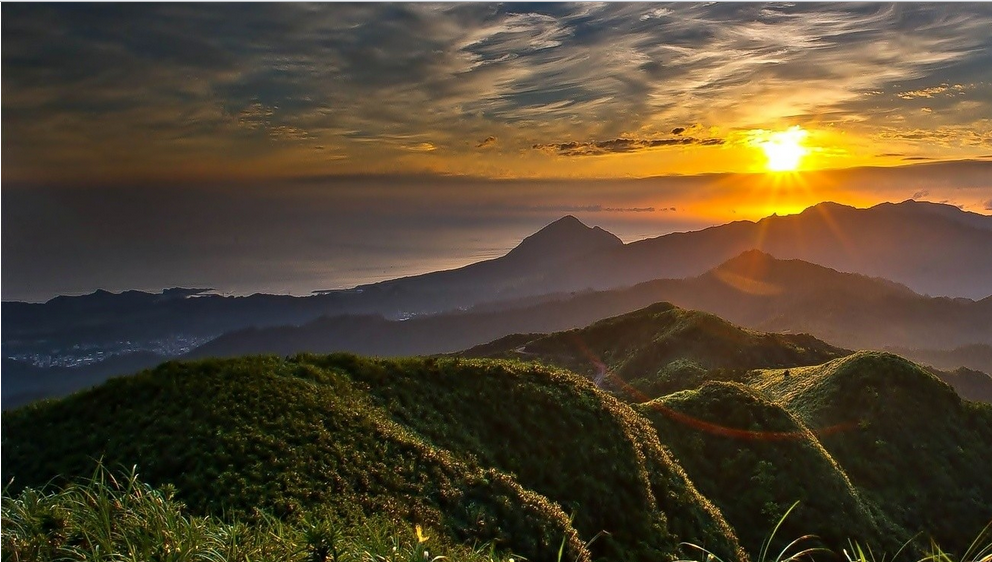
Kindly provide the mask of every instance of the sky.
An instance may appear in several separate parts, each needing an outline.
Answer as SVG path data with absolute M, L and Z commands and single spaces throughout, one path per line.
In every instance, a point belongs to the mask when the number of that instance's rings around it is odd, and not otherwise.
M 232 292 L 309 292 L 454 266 L 502 254 L 525 236 L 565 213 L 602 226 L 629 240 L 802 209 L 825 199 L 858 206 L 911 198 L 947 202 L 976 213 L 992 212 L 992 4 L 928 3 L 745 4 L 733 3 L 423 4 L 6 4 L 2 5 L 2 298 L 40 300 L 62 293 L 196 285 Z

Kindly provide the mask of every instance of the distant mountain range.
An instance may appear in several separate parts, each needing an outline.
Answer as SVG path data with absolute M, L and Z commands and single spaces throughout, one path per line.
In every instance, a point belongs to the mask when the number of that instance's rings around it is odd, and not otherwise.
M 518 332 L 549 332 L 581 327 L 597 320 L 629 312 L 663 300 L 682 307 L 706 311 L 748 327 L 773 332 L 809 333 L 828 342 L 852 349 L 896 348 L 910 357 L 916 348 L 954 348 L 962 345 L 992 343 L 992 298 L 978 300 L 923 297 L 902 286 L 885 280 L 844 273 L 796 260 L 778 260 L 753 249 L 698 277 L 681 280 L 656 280 L 625 289 L 552 297 L 534 304 L 535 299 L 507 302 L 500 308 L 435 315 L 398 322 L 375 316 L 323 318 L 298 327 L 277 327 L 230 332 L 192 351 L 190 357 L 235 356 L 250 353 L 279 353 L 347 351 L 389 356 L 452 352 Z M 989 367 L 981 354 L 958 354 L 961 362 L 950 367 L 946 360 L 939 365 L 944 369 L 964 366 L 984 370 Z
M 824 203 L 792 216 L 740 222 L 626 244 L 610 233 L 566 216 L 529 237 L 505 256 L 461 268 L 306 297 L 267 295 L 224 297 L 199 289 L 170 289 L 157 294 L 134 291 L 114 294 L 102 291 L 79 297 L 59 297 L 42 304 L 3 302 L 3 350 L 6 378 L 22 397 L 42 396 L 46 369 L 63 376 L 87 373 L 61 388 L 80 388 L 109 375 L 125 373 L 115 361 L 98 366 L 105 357 L 130 357 L 127 366 L 152 366 L 157 357 L 341 351 L 386 355 L 449 353 L 519 332 L 549 332 L 578 327 L 662 301 L 712 313 L 750 328 L 776 332 L 809 333 L 834 345 L 852 349 L 889 349 L 949 371 L 959 367 L 992 372 L 992 356 L 967 346 L 992 346 L 992 219 L 945 205 L 909 201 L 860 209 Z M 946 284 L 937 293 L 982 296 L 982 300 L 926 297 L 913 291 L 934 287 L 938 279 Z M 5 390 L 4 407 L 13 403 Z M 884 275 L 890 280 L 863 275 Z
M 992 295 L 992 217 L 965 212 L 951 206 L 909 200 L 898 204 L 884 203 L 864 210 L 833 203 L 821 203 L 796 215 L 768 217 L 757 222 L 740 221 L 695 232 L 673 234 L 635 242 L 612 250 L 590 253 L 548 273 L 541 286 L 558 290 L 599 289 L 627 286 L 652 279 L 675 278 L 697 275 L 749 249 L 759 249 L 781 259 L 799 259 L 839 270 L 884 278 L 901 283 L 920 293 L 942 296 L 983 298 Z
M 745 381 L 751 370 L 776 367 L 785 368 L 815 364 L 850 355 L 852 351 L 833 346 L 807 334 L 783 334 L 759 332 L 742 328 L 714 315 L 680 308 L 668 303 L 660 302 L 636 311 L 598 321 L 585 327 L 547 334 L 514 334 L 461 352 L 465 357 L 510 359 L 537 361 L 562 367 L 593 379 L 598 385 L 638 403 L 675 392 L 694 389 L 706 381 Z M 992 377 L 983 372 L 963 369 L 948 373 L 931 367 L 928 371 L 956 389 L 961 396 L 974 400 L 992 402 Z

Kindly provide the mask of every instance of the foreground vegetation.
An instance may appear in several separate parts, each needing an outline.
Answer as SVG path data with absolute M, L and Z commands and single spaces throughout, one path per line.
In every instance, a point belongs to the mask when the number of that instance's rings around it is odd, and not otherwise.
M 55 477 L 58 485 L 91 472 L 93 459 L 103 457 L 109 465 L 140 466 L 149 484 L 175 486 L 194 514 L 251 517 L 256 508 L 288 521 L 316 512 L 353 523 L 380 514 L 438 529 L 458 542 L 486 542 L 535 562 L 557 560 L 562 537 L 566 537 L 564 555 L 571 561 L 602 557 L 618 560 L 675 560 L 682 540 L 703 543 L 730 561 L 746 557 L 721 513 L 696 490 L 676 461 L 661 447 L 650 424 L 632 410 L 574 375 L 548 368 L 499 362 L 452 359 L 382 360 L 339 354 L 327 356 L 261 357 L 168 364 L 134 376 L 113 380 L 89 392 L 3 414 L 3 475 L 14 478 L 13 494 L 26 486 L 38 487 Z M 610 534 L 587 547 L 586 543 L 605 529 Z
M 311 515 L 291 523 L 257 512 L 251 523 L 226 521 L 214 516 L 191 516 L 170 487 L 159 490 L 141 482 L 136 471 L 112 473 L 99 464 L 92 477 L 54 490 L 23 489 L 15 498 L 4 491 L 2 502 L 2 536 L 0 540 L 3 561 L 22 562 L 121 560 L 167 562 L 248 562 L 260 560 L 311 562 L 438 562 L 445 560 L 464 562 L 515 562 L 521 558 L 511 553 L 501 553 L 490 544 L 456 544 L 442 533 L 386 517 L 373 517 L 351 526 L 337 519 Z M 987 526 L 960 557 L 946 553 L 934 543 L 923 557 L 894 556 L 877 558 L 871 549 L 853 542 L 840 551 L 845 562 L 992 562 L 992 534 Z M 780 550 L 771 548 L 798 501 L 784 513 L 753 559 L 757 562 L 792 562 L 833 557 L 837 553 L 808 545 L 811 535 L 795 539 Z M 690 560 L 694 554 L 709 562 L 723 562 L 721 558 L 695 543 L 683 543 L 683 550 Z M 566 562 L 563 539 L 556 562 Z
M 116 475 L 99 466 L 92 478 L 49 492 L 27 488 L 14 498 L 4 493 L 2 503 L 2 557 L 5 562 L 125 560 L 152 562 L 248 562 L 260 560 L 312 562 L 433 562 L 448 559 L 470 562 L 511 562 L 512 556 L 500 554 L 485 543 L 470 547 L 453 543 L 444 534 L 385 517 L 370 518 L 359 524 L 345 525 L 340 520 L 313 514 L 291 523 L 258 512 L 251 522 L 226 522 L 217 517 L 191 515 L 170 488 L 157 490 L 141 482 L 135 470 Z
M 369 535 L 368 526 L 405 538 L 417 524 L 440 545 L 487 545 L 493 556 L 544 562 L 672 562 L 686 556 L 684 544 L 696 544 L 725 562 L 741 562 L 784 550 L 793 537 L 816 533 L 809 546 L 841 553 L 851 539 L 891 554 L 906 537 L 919 536 L 902 550 L 908 557 L 924 557 L 930 538 L 951 551 L 963 552 L 992 515 L 992 446 L 992 406 L 963 402 L 947 385 L 908 361 L 887 354 L 859 353 L 815 366 L 754 370 L 733 369 L 731 380 L 702 382 L 664 369 L 658 375 L 687 388 L 642 404 L 628 404 L 573 373 L 537 364 L 456 357 L 385 360 L 345 354 L 175 362 L 60 400 L 36 404 L 2 415 L 2 471 L 5 481 L 4 531 L 25 545 L 42 535 L 38 548 L 118 548 L 107 536 L 116 526 L 97 516 L 103 536 L 64 532 L 71 510 L 31 506 L 99 504 L 78 480 L 92 474 L 95 458 L 111 466 L 139 466 L 150 489 L 128 475 L 106 489 L 140 490 L 141 497 L 183 500 L 177 535 L 258 533 L 258 550 L 247 559 L 286 559 L 287 554 L 266 554 L 271 537 L 330 528 Z M 738 338 L 734 330 L 688 330 L 672 325 L 703 348 L 722 348 L 706 338 Z M 773 541 L 763 536 L 797 499 L 801 501 Z M 684 318 L 679 314 L 660 308 L 647 316 Z M 140 529 L 146 516 L 140 513 L 124 517 Z M 286 539 L 307 559 L 302 539 Z M 111 516 L 128 514 L 118 497 Z M 202 538 L 215 551 L 224 543 Z M 651 355 L 630 349 L 625 358 Z M 808 353 L 800 346 L 787 353 Z

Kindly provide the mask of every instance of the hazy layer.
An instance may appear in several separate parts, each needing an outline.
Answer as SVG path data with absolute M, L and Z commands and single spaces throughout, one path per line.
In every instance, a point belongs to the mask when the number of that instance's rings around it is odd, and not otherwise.
M 791 176 L 722 174 L 625 180 L 506 181 L 436 176 L 390 176 L 314 178 L 277 183 L 92 187 L 17 186 L 6 182 L 2 194 L 3 300 L 46 300 L 58 294 L 81 294 L 100 288 L 157 290 L 169 286 L 206 287 L 237 294 L 257 292 L 306 294 L 314 290 L 339 288 L 464 265 L 504 254 L 526 236 L 567 213 L 604 228 L 629 241 L 739 220 L 756 220 L 773 213 L 792 214 L 826 199 L 863 208 L 879 202 L 915 198 L 952 203 L 970 211 L 988 213 L 992 206 L 992 161 L 966 161 L 890 168 L 865 168 Z

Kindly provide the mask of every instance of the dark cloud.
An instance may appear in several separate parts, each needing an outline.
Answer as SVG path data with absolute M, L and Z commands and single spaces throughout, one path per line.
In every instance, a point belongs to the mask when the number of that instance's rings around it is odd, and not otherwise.
M 902 160 L 907 161 L 926 161 L 933 160 L 933 158 L 921 156 L 910 156 L 902 158 Z
M 603 141 L 557 143 L 553 144 L 535 144 L 531 148 L 557 154 L 563 156 L 589 156 L 611 154 L 633 153 L 663 147 L 695 145 L 706 146 L 723 145 L 725 140 L 717 138 L 709 138 L 703 139 L 691 137 L 681 137 L 677 138 L 649 139 L 621 138 Z
M 929 191 L 927 190 L 919 190 L 913 194 L 912 199 L 921 199 L 921 198 L 929 196 Z
M 483 140 L 476 144 L 476 148 L 481 148 L 479 149 L 488 148 L 497 145 L 498 139 L 496 136 L 488 136 Z
M 677 127 L 673 129 L 672 128 L 671 134 L 676 135 L 680 135 L 686 131 L 686 127 Z

